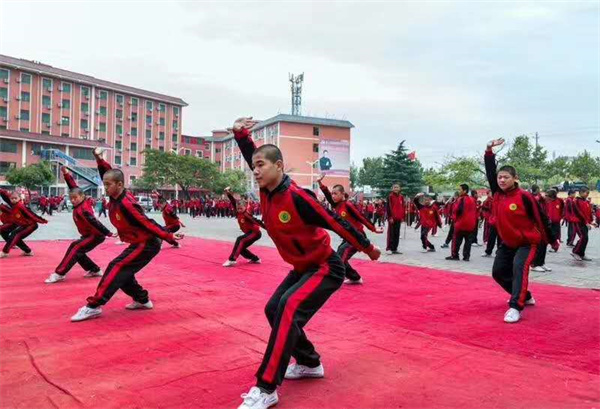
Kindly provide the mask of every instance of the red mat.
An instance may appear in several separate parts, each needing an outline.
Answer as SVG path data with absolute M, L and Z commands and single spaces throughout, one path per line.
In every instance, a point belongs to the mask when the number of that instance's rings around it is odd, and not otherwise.
M 155 304 L 154 311 L 126 311 L 127 296 L 119 292 L 104 309 L 101 319 L 71 324 L 69 318 L 95 289 L 96 279 L 83 279 L 80 266 L 73 269 L 65 282 L 46 286 L 43 281 L 60 259 L 70 242 L 33 242 L 34 258 L 21 257 L 19 250 L 0 262 L 0 407 L 6 408 L 235 408 L 242 400 L 238 397 L 251 386 L 270 331 L 262 308 L 288 269 L 274 249 L 254 246 L 264 264 L 251 266 L 242 261 L 238 267 L 226 269 L 220 266 L 231 250 L 231 243 L 186 238 L 180 251 L 167 247 L 137 278 L 148 289 Z M 342 287 L 306 327 L 323 359 L 327 378 L 320 380 L 285 382 L 280 391 L 280 408 L 598 408 L 600 401 L 600 342 L 599 291 L 535 284 L 530 285 L 539 305 L 527 308 L 521 323 L 510 325 L 502 322 L 507 296 L 489 277 L 357 260 L 353 263 L 365 278 L 365 286 Z M 124 248 L 108 242 L 90 255 L 103 267 Z

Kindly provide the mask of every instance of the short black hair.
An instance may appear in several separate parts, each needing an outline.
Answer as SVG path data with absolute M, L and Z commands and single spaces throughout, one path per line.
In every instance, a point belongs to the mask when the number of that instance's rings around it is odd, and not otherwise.
M 589 190 L 590 189 L 586 186 L 582 186 L 581 188 L 580 186 L 579 193 L 581 193 L 588 192 Z
M 535 194 L 539 193 L 540 189 L 538 185 L 535 184 L 531 186 L 531 193 Z
M 266 159 L 273 163 L 274 163 L 280 160 L 283 161 L 283 156 L 281 151 L 276 145 L 270 144 L 266 144 L 259 147 L 254 151 L 253 156 L 262 153 Z
M 160 198 L 159 200 L 158 198 L 158 203 L 161 204 L 165 203 L 167 202 L 165 198 Z
M 69 190 L 69 195 L 84 195 L 84 193 L 82 189 L 77 187 Z
M 345 190 L 343 186 L 339 184 L 335 184 L 337 185 L 334 185 L 332 189 L 338 189 L 340 192 L 345 193 Z
M 517 173 L 516 174 L 516 169 L 512 166 L 508 165 L 504 165 L 498 169 L 498 172 L 505 172 L 509 173 L 512 177 L 516 177 Z
M 568 191 L 568 195 L 571 195 L 576 193 L 577 192 L 573 189 L 571 189 Z
M 469 191 L 469 186 L 466 184 L 461 184 L 460 186 L 463 190 L 464 191 L 468 193 Z
M 104 175 L 103 179 L 108 178 L 113 180 L 117 182 L 121 182 L 124 183 L 124 176 L 123 172 L 119 169 L 109 169 Z

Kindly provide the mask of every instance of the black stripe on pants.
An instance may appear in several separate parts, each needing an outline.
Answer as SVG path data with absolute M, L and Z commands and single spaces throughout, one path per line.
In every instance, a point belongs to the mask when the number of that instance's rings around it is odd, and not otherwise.
M 551 230 L 552 234 L 556 240 L 561 240 L 561 235 L 562 237 L 561 231 L 561 227 L 560 222 L 554 222 L 556 223 L 551 223 Z
M 423 249 L 435 249 L 435 247 L 428 239 L 428 235 L 431 229 L 423 226 L 421 226 L 421 232 L 420 237 Z
M 489 229 L 488 234 L 488 239 L 487 241 L 485 253 L 489 255 L 491 255 L 495 246 L 498 245 L 499 248 L 501 241 L 496 229 L 495 226 L 490 224 L 488 228 Z
M 96 272 L 100 271 L 99 266 L 90 259 L 86 254 L 105 241 L 105 236 L 86 236 L 88 237 L 83 237 L 71 243 L 61 262 L 59 264 L 55 271 L 56 274 L 65 276 L 75 264 L 79 263 L 84 270 L 88 272 Z
M 115 293 L 120 289 L 139 303 L 147 303 L 149 299 L 148 294 L 136 280 L 135 274 L 148 264 L 160 251 L 162 241 L 156 238 L 153 238 L 143 243 L 136 243 L 132 244 L 126 249 L 109 264 L 97 288 L 95 295 L 91 296 L 87 298 L 88 307 L 94 308 L 106 304 Z
M 325 303 L 335 291 L 339 289 L 343 282 L 344 274 L 344 265 L 338 254 L 333 252 L 326 262 L 305 272 L 291 271 L 275 291 L 265 308 L 265 312 L 272 329 L 266 351 L 261 365 L 257 373 L 257 386 L 269 391 L 273 390 L 282 383 L 285 372 L 292 355 L 298 364 L 313 367 L 320 365 L 320 357 L 313 345 L 308 339 L 303 329 L 310 319 Z
M 492 273 L 494 279 L 505 291 L 511 295 L 509 306 L 520 310 L 524 308 L 525 299 L 526 300 L 531 298 L 531 294 L 528 290 L 528 281 L 529 269 L 537 251 L 537 245 L 524 246 L 513 249 L 501 244 L 497 251 L 493 266 Z
M 18 226 L 19 225 L 11 224 L 3 224 L 0 228 L 0 236 L 8 243 L 10 240 L 10 235 Z M 16 243 L 16 246 L 25 252 L 30 252 L 31 250 L 21 239 L 20 241 Z
M 450 224 L 450 226 L 445 242 L 446 245 L 449 245 L 451 242 L 453 238 L 454 234 L 454 224 L 453 220 Z
M 25 244 L 24 239 L 34 232 L 38 227 L 37 223 L 32 225 L 24 226 L 19 226 L 10 233 L 7 240 L 5 245 L 2 251 L 5 253 L 9 253 L 12 248 L 16 245 L 20 248 L 26 253 L 30 253 L 31 249 Z
M 577 223 L 573 222 L 568 222 L 567 243 L 568 245 L 572 245 L 575 239 Z
M 360 274 L 349 264 L 349 260 L 359 251 L 350 244 L 344 240 L 337 249 L 337 253 L 340 257 L 345 267 L 345 277 L 352 281 L 357 281 L 361 279 Z
M 575 227 L 576 234 L 579 236 L 579 239 L 573 250 L 573 253 L 585 258 L 585 252 L 587 247 L 588 241 L 588 226 L 584 223 L 578 223 Z
M 470 259 L 471 247 L 472 243 L 471 242 L 473 236 L 473 232 L 465 231 L 455 231 L 452 243 L 451 252 L 452 257 L 458 258 L 460 249 L 464 238 L 463 257 L 465 259 Z
M 399 243 L 400 233 L 401 221 L 395 221 L 392 223 L 388 223 L 387 241 L 386 250 L 397 251 Z
M 252 231 L 237 237 L 234 247 L 230 255 L 229 260 L 234 262 L 240 255 L 246 259 L 254 261 L 259 260 L 259 257 L 254 254 L 250 251 L 248 249 L 250 246 L 262 237 L 261 231 Z

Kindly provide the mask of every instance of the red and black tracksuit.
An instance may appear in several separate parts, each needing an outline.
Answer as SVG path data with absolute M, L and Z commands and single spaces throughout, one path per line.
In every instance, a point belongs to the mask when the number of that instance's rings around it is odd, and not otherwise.
M 447 246 L 451 243 L 454 236 L 454 208 L 456 201 L 455 197 L 446 203 L 444 210 L 447 217 L 447 221 L 450 225 L 447 236 L 445 240 L 445 246 Z
M 88 307 L 93 308 L 106 304 L 115 293 L 120 289 L 139 303 L 145 303 L 149 302 L 148 293 L 136 280 L 135 274 L 145 266 L 161 251 L 161 239 L 175 246 L 176 241 L 174 236 L 153 220 L 148 218 L 141 207 L 127 190 L 123 190 L 120 196 L 116 198 L 110 197 L 109 214 L 110 220 L 117 230 L 119 236 L 122 241 L 131 244 L 120 255 L 110 262 L 98 286 L 95 294 L 87 298 Z M 103 159 L 97 158 L 99 172 L 101 177 L 112 167 Z
M 237 212 L 237 203 L 235 198 L 230 193 L 226 193 L 229 199 L 233 208 L 236 213 L 236 217 L 240 228 L 244 234 L 237 237 L 232 252 L 229 257 L 229 261 L 235 261 L 240 255 L 245 258 L 252 261 L 258 261 L 260 258 L 247 249 L 262 237 L 260 230 L 261 227 L 265 228 L 263 222 L 253 217 L 247 208 L 244 212 Z
M 497 182 L 497 166 L 494 153 L 490 148 L 485 154 L 484 158 L 487 178 L 493 195 L 493 218 L 502 243 L 497 251 L 492 273 L 495 280 L 511 297 L 508 306 L 520 310 L 524 309 L 525 301 L 531 297 L 528 287 L 529 269 L 536 255 L 537 249 L 541 242 L 545 241 L 552 244 L 555 249 L 558 243 L 553 237 L 549 227 L 549 223 L 541 211 L 537 202 L 531 193 L 519 188 L 517 184 L 511 189 L 507 191 L 502 191 Z
M 491 255 L 495 246 L 500 246 L 501 240 L 498 234 L 495 225 L 495 221 L 493 215 L 493 196 L 490 194 L 483 203 L 481 209 L 482 215 L 484 219 L 484 241 L 486 244 L 485 254 Z
M 575 213 L 574 207 L 576 198 L 572 197 L 568 197 L 565 201 L 564 215 L 564 219 L 567 224 L 567 246 L 573 246 L 576 234 L 576 226 L 578 222 L 578 219 Z
M 404 197 L 398 193 L 391 192 L 386 202 L 386 209 L 388 220 L 387 243 L 386 250 L 396 252 L 399 244 L 401 223 L 405 220 L 405 208 Z
M 48 221 L 40 217 L 31 210 L 21 201 L 19 201 L 10 208 L 9 218 L 15 226 L 14 228 L 6 228 L 11 232 L 3 232 L 3 237 L 6 242 L 2 252 L 7 253 L 15 246 L 17 246 L 26 253 L 30 253 L 31 249 L 25 244 L 24 240 L 38 228 L 38 223 L 46 224 Z M 7 191 L 3 191 L 3 198 L 10 200 L 10 195 Z
M 335 203 L 332 196 L 327 186 L 319 182 L 319 186 L 325 197 L 337 215 L 347 222 L 359 232 L 364 235 L 364 226 L 376 233 L 376 227 L 371 223 L 369 219 L 365 218 L 352 203 L 347 200 L 343 200 L 339 202 Z M 360 274 L 350 265 L 349 260 L 359 251 L 344 239 L 337 249 L 337 253 L 341 258 L 346 268 L 345 277 L 352 281 L 359 281 L 361 278 Z
M 96 273 L 100 271 L 100 267 L 90 259 L 87 253 L 91 251 L 105 241 L 105 237 L 111 235 L 111 232 L 101 223 L 95 218 L 93 210 L 93 199 L 87 198 L 73 208 L 72 216 L 81 238 L 72 242 L 63 258 L 55 270 L 55 273 L 62 276 L 66 275 L 75 264 L 78 262 L 85 271 Z M 79 187 L 71 174 L 65 174 L 64 178 L 70 190 Z
M 420 197 L 418 196 L 413 199 L 413 201 L 418 211 L 419 217 L 419 221 L 421 228 L 421 232 L 420 237 L 423 249 L 429 249 L 435 251 L 435 247 L 428 239 L 429 232 L 436 226 L 441 228 L 442 224 L 438 209 L 434 204 L 425 205 L 420 202 Z
M 174 233 L 180 230 L 181 226 L 181 222 L 173 206 L 167 203 L 162 210 L 162 214 L 165 224 L 165 229 L 169 232 Z
M 565 205 L 564 200 L 560 198 L 556 198 L 554 199 L 550 199 L 545 202 L 546 213 L 549 220 L 551 224 L 551 228 L 553 236 L 559 240 L 561 239 L 561 222 L 563 218 L 564 211 Z
M 312 343 L 308 339 L 303 329 L 309 320 L 325 303 L 329 298 L 343 283 L 345 268 L 341 258 L 330 246 L 330 236 L 324 229 L 333 230 L 358 250 L 369 252 L 374 248 L 366 237 L 355 229 L 346 221 L 322 206 L 312 192 L 300 187 L 284 174 L 281 183 L 271 191 L 260 189 L 260 202 L 263 221 L 269 234 L 283 259 L 292 265 L 293 269 L 279 286 L 267 304 L 265 311 L 272 329 L 266 352 L 257 374 L 258 387 L 271 392 L 281 383 L 291 357 L 293 356 L 298 364 L 313 367 L 320 365 L 320 357 Z M 245 159 L 252 169 L 252 155 L 256 148 L 247 129 L 235 133 L 235 139 Z
M 593 218 L 592 205 L 588 200 L 578 196 L 574 201 L 573 208 L 574 214 L 577 219 L 577 222 L 575 226 L 575 231 L 579 239 L 574 248 L 573 249 L 573 253 L 585 258 L 585 252 L 587 247 L 589 230 L 588 226 L 593 222 Z
M 451 257 L 455 259 L 459 259 L 459 253 L 461 245 L 464 239 L 463 256 L 463 260 L 468 261 L 470 258 L 471 249 L 473 237 L 473 233 L 477 226 L 478 219 L 477 204 L 474 198 L 466 194 L 462 194 L 457 200 L 453 207 L 454 229 L 451 250 Z

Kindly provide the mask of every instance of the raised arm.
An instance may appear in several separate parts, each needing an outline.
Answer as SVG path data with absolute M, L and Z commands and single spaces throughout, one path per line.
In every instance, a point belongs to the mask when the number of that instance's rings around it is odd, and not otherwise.
M 497 165 L 493 148 L 497 146 L 501 146 L 504 142 L 503 138 L 493 140 L 488 143 L 487 148 L 485 152 L 484 159 L 486 174 L 492 195 L 500 190 L 497 181 Z
M 73 189 L 79 187 L 75 180 L 71 174 L 66 167 L 62 166 L 61 169 L 64 179 L 69 189 Z
M 159 238 L 166 241 L 171 244 L 175 244 L 175 236 L 171 233 L 167 231 L 161 226 L 153 220 L 148 218 L 144 213 L 140 205 L 133 200 L 126 196 L 121 202 L 121 207 L 125 216 L 132 222 L 142 228 Z
M 252 120 L 252 116 L 247 118 L 243 117 L 238 119 L 234 122 L 233 129 L 234 137 L 243 156 L 246 161 L 251 169 L 253 169 L 252 158 L 253 153 L 256 149 L 256 145 L 250 136 L 250 130 L 257 122 Z
M 235 198 L 232 194 L 230 189 L 229 187 L 225 189 L 225 192 L 229 200 L 234 208 L 235 209 L 237 205 L 237 202 Z
M 321 176 L 317 181 L 319 185 L 320 189 L 323 193 L 326 199 L 332 207 L 335 207 L 336 205 L 330 192 L 327 186 L 322 183 L 322 181 L 325 176 L 326 175 L 321 175 Z
M 419 210 L 424 206 L 420 203 L 420 199 L 423 195 L 421 192 L 414 197 L 413 202 L 418 211 Z
M 95 148 L 93 152 L 94 156 L 95 156 L 101 180 L 103 176 L 107 171 L 112 169 L 111 165 L 106 161 L 102 158 L 102 150 L 98 148 Z

